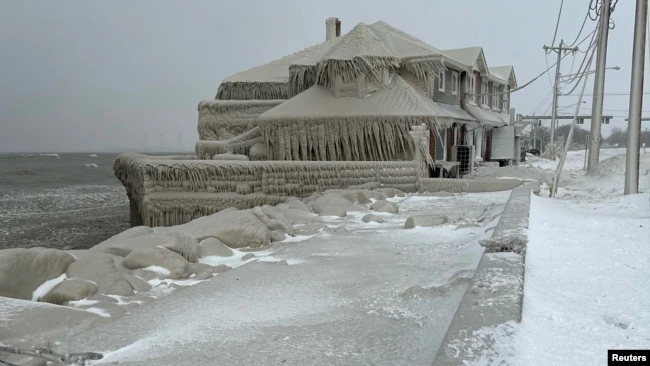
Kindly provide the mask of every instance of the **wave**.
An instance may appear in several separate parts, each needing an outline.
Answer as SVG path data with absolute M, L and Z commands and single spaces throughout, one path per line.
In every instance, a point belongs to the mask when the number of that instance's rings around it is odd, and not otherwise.
M 27 157 L 35 157 L 39 156 L 44 157 L 55 157 L 60 159 L 60 158 L 59 154 L 51 153 L 47 153 L 49 154 L 21 154 L 22 156 Z
M 88 156 L 93 157 L 98 157 L 98 155 L 96 154 L 91 154 Z
M 89 163 L 87 164 L 82 165 L 85 167 L 91 167 L 98 168 L 98 165 L 93 163 Z

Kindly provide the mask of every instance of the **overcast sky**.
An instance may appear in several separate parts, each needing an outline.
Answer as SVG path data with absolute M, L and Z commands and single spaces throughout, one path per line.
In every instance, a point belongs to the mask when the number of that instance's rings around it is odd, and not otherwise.
M 0 151 L 93 151 L 144 146 L 144 133 L 148 134 L 148 146 L 159 146 L 162 133 L 165 146 L 178 146 L 179 134 L 184 148 L 191 149 L 197 139 L 197 105 L 200 100 L 213 98 L 222 79 L 239 71 L 264 63 L 323 41 L 325 37 L 325 19 L 334 15 L 341 20 L 344 34 L 359 22 L 370 23 L 383 20 L 441 49 L 482 46 L 489 66 L 513 64 L 520 84 L 527 82 L 547 68 L 543 44 L 551 44 L 560 0 L 432 0 L 410 1 L 291 0 L 275 1 L 251 0 L 194 0 L 182 1 L 160 0 L 106 1 L 70 0 L 0 0 Z M 609 38 L 608 66 L 621 66 L 621 71 L 607 71 L 606 92 L 629 93 L 635 1 L 621 0 L 613 15 L 616 25 Z M 557 38 L 570 42 L 576 37 L 589 5 L 590 0 L 566 0 Z M 512 106 L 521 114 L 530 114 L 551 91 L 549 78 L 544 76 L 512 97 Z M 605 114 L 621 116 L 603 130 L 606 135 L 613 125 L 624 127 L 629 101 L 628 96 L 608 96 L 605 100 Z M 561 97 L 559 104 L 565 106 L 577 102 L 577 97 Z M 563 61 L 563 73 L 571 71 L 572 56 Z M 583 113 L 590 113 L 591 97 L 587 97 Z M 585 35 L 594 28 L 595 22 L 587 21 Z M 573 68 L 575 73 L 582 58 L 580 53 Z M 552 53 L 548 57 L 549 65 L 556 59 Z M 550 100 L 536 114 L 546 111 Z

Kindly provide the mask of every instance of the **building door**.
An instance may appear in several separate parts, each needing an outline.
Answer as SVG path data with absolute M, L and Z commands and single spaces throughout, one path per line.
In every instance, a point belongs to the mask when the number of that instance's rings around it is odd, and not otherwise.
M 485 146 L 484 162 L 489 162 L 491 158 L 492 137 L 492 134 L 493 130 L 491 129 L 486 131 Z

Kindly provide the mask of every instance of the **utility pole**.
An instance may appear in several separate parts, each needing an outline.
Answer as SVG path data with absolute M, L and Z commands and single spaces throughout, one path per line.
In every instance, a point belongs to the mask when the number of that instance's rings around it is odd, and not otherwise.
M 564 40 L 561 40 L 559 46 L 555 47 L 551 46 L 550 47 L 545 45 L 543 48 L 546 52 L 553 51 L 557 53 L 556 71 L 554 84 L 553 91 L 552 114 L 551 126 L 550 133 L 550 141 L 551 145 L 554 144 L 555 137 L 555 133 L 557 121 L 557 113 L 559 90 L 559 85 L 561 60 L 566 53 L 567 52 L 571 52 L 575 53 L 578 51 L 578 47 L 571 47 L 573 48 L 565 47 Z
M 640 136 L 643 93 L 643 86 L 645 55 L 646 29 L 648 4 L 648 0 L 637 0 L 634 31 L 633 52 L 630 94 L 629 115 L 626 157 L 626 165 L 624 195 L 638 194 L 639 167 L 640 151 Z
M 600 12 L 597 55 L 594 88 L 594 92 L 592 104 L 592 114 L 590 134 L 590 145 L 587 163 L 587 171 L 591 171 L 596 168 L 599 163 L 599 152 L 601 141 L 601 129 L 606 68 L 606 60 L 608 36 L 610 17 L 610 0 L 602 0 Z

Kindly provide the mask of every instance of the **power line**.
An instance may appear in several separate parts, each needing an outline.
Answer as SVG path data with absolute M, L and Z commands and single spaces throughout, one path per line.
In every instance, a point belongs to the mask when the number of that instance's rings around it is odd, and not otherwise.
M 609 96 L 628 96 L 631 94 L 628 92 L 611 92 L 609 93 L 605 93 L 602 95 Z M 577 94 L 566 94 L 562 96 L 580 96 Z M 650 92 L 645 92 L 642 94 L 646 95 L 650 94 Z M 586 94 L 583 96 L 593 96 L 593 94 Z
M 563 4 L 564 0 L 562 0 L 560 6 L 556 23 L 556 25 L 553 38 L 551 45 L 551 47 L 554 47 L 559 27 L 561 17 L 563 6 Z
M 606 111 L 619 112 L 627 112 L 630 110 L 622 109 L 609 109 L 605 108 L 602 110 Z M 580 107 L 580 109 L 591 110 L 591 107 Z M 650 110 L 644 110 L 643 113 L 650 113 Z
M 583 20 L 583 22 L 577 36 L 576 37 L 569 47 L 573 47 L 580 37 L 583 31 L 587 21 L 589 18 L 590 11 L 588 10 Z
M 584 67 L 585 67 L 585 62 L 589 55 L 589 51 L 595 52 L 594 46 L 598 37 L 597 36 L 597 32 L 599 28 L 598 25 L 591 34 L 592 38 L 588 47 L 585 52 L 585 56 L 582 61 L 577 73 L 573 77 L 568 80 L 564 81 L 565 85 L 568 85 L 572 83 L 577 80 L 576 84 L 571 91 L 565 94 L 571 94 L 577 87 L 587 71 Z

